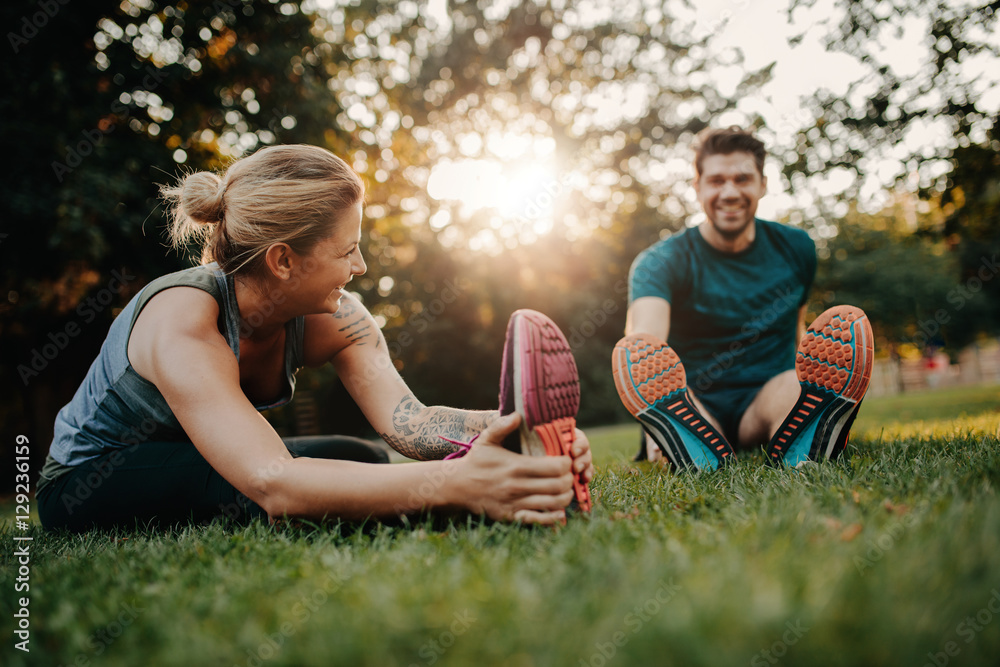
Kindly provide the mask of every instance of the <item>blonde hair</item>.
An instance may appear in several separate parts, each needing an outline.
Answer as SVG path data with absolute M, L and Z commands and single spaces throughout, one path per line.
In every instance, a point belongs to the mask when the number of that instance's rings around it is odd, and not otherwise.
M 265 250 L 272 244 L 284 242 L 299 254 L 307 254 L 315 244 L 331 235 L 335 224 L 346 210 L 364 199 L 364 186 L 359 176 L 341 159 L 325 149 L 306 145 L 283 145 L 264 148 L 231 164 L 221 176 L 208 172 L 197 172 L 186 175 L 176 185 L 161 187 L 161 197 L 167 202 L 170 219 L 169 237 L 175 249 L 183 247 L 191 240 L 202 241 L 201 264 L 216 262 L 226 274 L 263 275 Z

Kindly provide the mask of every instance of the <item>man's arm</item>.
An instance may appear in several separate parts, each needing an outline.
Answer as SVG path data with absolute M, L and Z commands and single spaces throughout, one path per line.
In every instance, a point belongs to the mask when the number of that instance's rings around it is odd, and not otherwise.
M 666 342 L 669 334 L 670 324 L 670 303 L 663 298 L 647 296 L 635 299 L 629 308 L 626 321 L 626 335 L 645 333 L 655 336 Z M 648 461 L 659 461 L 662 457 L 662 453 L 650 438 L 646 435 L 646 448 Z
M 666 342 L 669 334 L 670 326 L 670 303 L 665 299 L 658 297 L 639 297 L 631 304 L 628 310 L 625 331 L 626 335 L 642 333 L 653 335 Z

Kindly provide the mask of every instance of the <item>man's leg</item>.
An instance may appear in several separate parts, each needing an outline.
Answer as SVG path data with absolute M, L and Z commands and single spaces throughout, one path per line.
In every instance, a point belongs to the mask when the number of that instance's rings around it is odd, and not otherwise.
M 740 447 L 750 447 L 767 444 L 793 407 L 800 394 L 800 385 L 795 370 L 788 370 L 772 378 L 761 388 L 740 420 L 738 441 Z
M 688 396 L 701 414 L 719 433 L 724 431 L 718 419 L 703 405 L 688 387 Z M 645 439 L 647 460 L 652 461 L 658 461 L 663 458 L 663 454 L 658 446 L 645 429 L 642 432 Z

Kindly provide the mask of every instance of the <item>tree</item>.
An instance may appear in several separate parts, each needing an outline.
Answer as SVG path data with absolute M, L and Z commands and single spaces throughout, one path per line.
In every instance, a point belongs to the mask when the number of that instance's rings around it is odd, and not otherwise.
M 5 59 L 2 71 L 4 89 L 18 94 L 5 95 L 0 103 L 6 121 L 0 131 L 7 158 L 16 168 L 0 185 L 5 208 L 2 243 L 0 327 L 4 343 L 0 353 L 5 429 L 30 434 L 37 452 L 45 452 L 56 410 L 70 398 L 97 352 L 114 314 L 152 277 L 184 266 L 183 258 L 165 252 L 158 241 L 164 222 L 157 203 L 157 184 L 171 181 L 182 169 L 219 167 L 229 156 L 263 143 L 304 142 L 343 148 L 348 136 L 327 121 L 339 112 L 334 92 L 327 85 L 335 48 L 312 35 L 312 21 L 289 4 L 193 0 L 176 4 L 141 2 L 104 5 L 97 3 L 53 3 L 53 16 L 22 4 L 4 4 L 5 25 L 21 27 L 16 40 L 10 38 L 17 57 Z
M 952 167 L 943 192 L 939 196 L 929 195 L 945 214 L 941 233 L 957 251 L 959 258 L 959 275 L 966 294 L 966 302 L 977 300 L 983 307 L 969 310 L 971 316 L 967 322 L 967 331 L 1000 335 L 1000 220 L 1000 116 L 987 134 L 987 142 L 958 147 L 952 154 Z
M 913 218 L 911 210 L 917 195 L 900 193 L 893 204 L 874 214 L 863 213 L 854 208 L 840 221 L 838 234 L 821 248 L 816 284 L 810 303 L 810 316 L 814 317 L 830 306 L 846 303 L 859 306 L 869 315 L 877 338 L 876 349 L 886 353 L 899 344 L 910 344 L 921 350 L 930 345 L 946 345 L 953 354 L 975 339 L 981 320 L 990 311 L 987 298 L 959 277 L 959 258 L 938 235 L 926 231 L 945 215 L 933 207 Z M 917 228 L 910 228 L 907 218 L 912 219 Z
M 992 39 L 1000 3 L 971 0 L 923 3 L 906 0 L 837 0 L 836 5 L 842 12 L 839 23 L 827 34 L 826 48 L 854 57 L 867 72 L 853 83 L 846 94 L 838 97 L 827 90 L 818 90 L 806 103 L 816 120 L 797 135 L 797 159 L 786 162 L 786 173 L 810 174 L 840 167 L 849 168 L 866 177 L 876 177 L 879 159 L 894 159 L 899 165 L 878 177 L 883 186 L 894 185 L 886 179 L 906 179 L 917 173 L 922 186 L 942 190 L 949 159 L 954 149 L 982 139 L 997 110 L 984 105 L 981 95 L 995 78 L 998 49 Z M 922 50 L 904 65 L 891 65 L 884 45 L 886 39 L 907 37 L 909 44 L 919 43 Z M 814 0 L 792 0 L 789 12 L 814 4 Z
M 908 283 L 927 292 L 902 301 L 878 297 L 881 312 L 893 314 L 889 331 L 900 340 L 922 339 L 915 327 L 929 316 L 923 305 L 940 304 L 951 323 L 942 327 L 952 347 L 967 344 L 979 334 L 1000 332 L 1000 286 L 992 258 L 1000 248 L 1000 232 L 997 225 L 1000 166 L 996 101 L 984 93 L 995 87 L 999 50 L 994 38 L 1000 2 L 967 1 L 921 3 L 910 0 L 837 1 L 842 16 L 827 38 L 826 47 L 855 57 L 867 72 L 842 97 L 821 89 L 806 102 L 815 120 L 800 132 L 784 171 L 794 187 L 803 188 L 811 175 L 847 168 L 860 178 L 838 198 L 843 202 L 872 200 L 879 191 L 916 193 L 936 215 L 930 220 L 884 242 L 902 245 L 874 261 L 880 275 L 868 284 L 869 293 L 885 279 L 888 298 Z M 905 38 L 923 49 L 908 62 L 892 65 L 884 45 L 887 38 Z M 845 239 L 833 242 L 842 251 L 861 238 L 868 242 L 881 235 L 860 233 L 857 216 L 841 223 Z M 895 202 L 882 200 L 886 208 L 863 224 L 883 218 Z M 792 1 L 789 12 L 814 4 L 806 0 Z M 895 209 L 902 219 L 914 217 L 912 212 Z M 944 249 L 958 256 L 947 258 L 940 254 Z M 933 275 L 933 271 L 948 271 L 948 277 Z M 920 238 L 904 238 L 910 230 Z M 857 269 L 853 263 L 841 273 Z

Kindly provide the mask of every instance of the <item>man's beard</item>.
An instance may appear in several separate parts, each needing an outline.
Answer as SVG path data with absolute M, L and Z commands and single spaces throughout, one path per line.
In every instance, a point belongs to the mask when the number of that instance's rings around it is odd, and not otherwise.
M 728 240 L 734 240 L 744 233 L 753 220 L 753 218 L 751 217 L 746 220 L 744 224 L 737 228 L 723 228 L 715 221 L 709 218 L 709 221 L 713 228 L 719 235 Z

